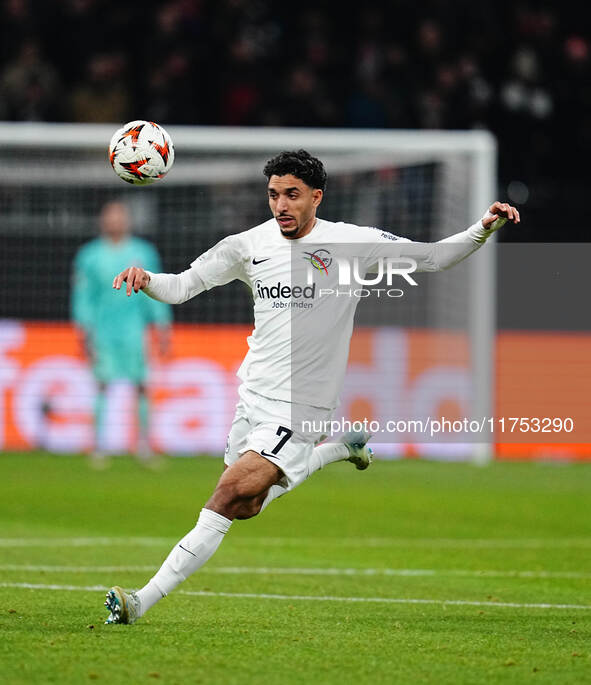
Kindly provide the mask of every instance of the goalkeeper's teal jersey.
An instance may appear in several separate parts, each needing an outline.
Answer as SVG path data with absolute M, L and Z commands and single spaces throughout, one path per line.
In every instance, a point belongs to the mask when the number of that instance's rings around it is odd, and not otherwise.
M 106 380 L 122 374 L 114 370 L 116 357 L 118 368 L 126 365 L 130 372 L 127 377 L 144 376 L 143 364 L 145 344 L 145 329 L 149 324 L 166 325 L 172 320 L 170 305 L 156 301 L 140 293 L 128 298 L 124 289 L 117 291 L 111 287 L 115 276 L 129 266 L 138 266 L 150 270 L 160 271 L 160 260 L 156 248 L 148 241 L 135 237 L 129 237 L 117 244 L 102 238 L 94 239 L 81 247 L 75 258 L 71 300 L 72 318 L 77 325 L 84 329 L 89 336 L 95 352 L 95 373 Z M 138 369 L 132 372 L 132 367 Z

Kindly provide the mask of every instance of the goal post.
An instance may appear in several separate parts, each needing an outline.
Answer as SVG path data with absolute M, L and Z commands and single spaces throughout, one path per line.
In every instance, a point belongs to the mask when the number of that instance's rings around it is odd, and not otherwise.
M 325 161 L 330 180 L 321 215 L 328 219 L 377 226 L 415 240 L 434 241 L 465 228 L 478 219 L 496 196 L 496 140 L 486 131 L 429 131 L 165 126 L 175 144 L 176 162 L 166 179 L 148 188 L 127 187 L 112 173 L 105 152 L 117 124 L 0 123 L 0 232 L 11 248 L 0 260 L 7 281 L 22 279 L 21 309 L 4 287 L 2 309 L 10 319 L 41 320 L 67 320 L 69 286 L 63 269 L 70 261 L 73 250 L 96 233 L 96 216 L 101 204 L 116 196 L 130 203 L 138 229 L 159 246 L 166 271 L 180 271 L 202 251 L 226 235 L 260 223 L 267 215 L 261 163 L 281 150 L 304 148 Z M 445 329 L 450 321 L 467 335 L 469 354 L 469 419 L 493 416 L 495 341 L 495 249 L 490 245 L 471 256 L 463 265 L 466 276 L 462 288 L 458 285 L 427 287 L 428 302 L 419 313 L 411 304 L 400 307 L 400 326 L 416 329 Z M 190 303 L 175 314 L 178 321 L 220 324 L 249 324 L 248 297 L 237 285 L 198 306 Z M 470 444 L 470 458 L 484 464 L 494 454 L 491 435 Z M 49 278 L 43 259 L 61 269 Z M 39 245 L 33 264 L 27 261 L 31 246 Z M 17 272 L 29 268 L 29 284 Z M 412 349 L 411 338 L 405 344 Z

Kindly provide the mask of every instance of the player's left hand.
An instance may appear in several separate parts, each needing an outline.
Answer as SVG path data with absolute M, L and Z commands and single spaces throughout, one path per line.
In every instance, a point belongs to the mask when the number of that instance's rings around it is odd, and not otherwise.
M 507 221 L 511 221 L 515 224 L 520 223 L 520 216 L 519 212 L 515 207 L 503 202 L 495 201 L 488 209 L 484 216 L 482 218 L 482 224 L 485 229 L 494 229 L 498 228 Z M 495 226 L 492 225 L 499 219 L 499 224 Z

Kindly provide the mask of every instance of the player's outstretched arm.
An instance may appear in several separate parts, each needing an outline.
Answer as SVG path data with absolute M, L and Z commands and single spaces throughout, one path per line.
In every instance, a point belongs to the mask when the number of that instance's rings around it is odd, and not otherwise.
M 120 290 L 123 283 L 127 283 L 126 292 L 128 296 L 141 290 L 153 299 L 170 304 L 180 304 L 204 291 L 205 287 L 195 268 L 189 269 L 179 274 L 153 273 L 138 267 L 129 267 L 114 278 L 113 285 L 114 289 Z
M 453 235 L 431 244 L 434 249 L 425 262 L 426 267 L 418 270 L 437 271 L 448 269 L 463 260 L 484 244 L 491 235 L 508 221 L 518 225 L 521 216 L 516 208 L 506 203 L 495 201 L 487 210 L 483 217 L 476 223 L 464 231 Z
M 114 289 L 120 289 L 123 282 L 127 282 L 127 295 L 141 290 L 151 298 L 170 304 L 180 304 L 211 288 L 225 284 L 237 279 L 249 282 L 244 270 L 245 256 L 242 234 L 227 236 L 192 262 L 190 268 L 178 274 L 156 273 L 136 267 L 131 267 L 115 277 L 113 284 Z
M 413 258 L 417 264 L 417 271 L 423 271 L 430 272 L 446 270 L 465 259 L 484 244 L 489 237 L 505 223 L 509 221 L 517 225 L 520 221 L 520 215 L 516 208 L 506 203 L 495 201 L 487 210 L 483 217 L 477 222 L 465 230 L 447 237 L 436 242 L 424 243 L 409 241 L 401 244 L 400 256 Z M 396 242 L 389 244 L 396 246 Z
M 190 268 L 178 274 L 156 273 L 137 267 L 130 267 L 116 276 L 113 282 L 113 288 L 119 290 L 124 282 L 127 284 L 126 291 L 128 296 L 141 290 L 154 299 L 171 304 L 180 304 L 213 287 L 225 284 L 237 278 L 247 281 L 244 269 L 244 250 L 242 246 L 240 234 L 226 237 L 193 262 Z
M 506 203 L 495 201 L 487 210 L 481 219 L 466 230 L 443 239 L 438 243 L 456 243 L 465 242 L 480 245 L 486 241 L 491 235 L 508 221 L 510 221 L 516 224 L 520 222 L 520 216 L 518 210 L 514 207 Z

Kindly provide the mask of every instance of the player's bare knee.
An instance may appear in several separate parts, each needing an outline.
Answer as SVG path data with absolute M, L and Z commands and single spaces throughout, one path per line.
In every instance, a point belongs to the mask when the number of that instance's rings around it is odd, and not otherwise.
M 264 499 L 264 495 L 259 495 L 253 496 L 249 494 L 245 496 L 241 496 L 241 491 L 225 484 L 220 483 L 207 503 L 206 508 L 210 509 L 230 519 L 238 519 L 242 520 L 252 518 L 260 512 Z
M 219 482 L 213 494 L 205 506 L 229 518 L 237 518 L 236 514 L 241 512 L 241 508 L 245 498 L 240 496 L 233 484 L 229 483 Z
M 248 452 L 243 461 L 241 460 L 223 472 L 212 496 L 206 506 L 220 514 L 229 518 L 247 519 L 251 518 L 259 513 L 270 486 L 277 477 L 276 467 L 269 464 L 270 468 L 260 473 L 261 466 L 265 467 L 268 463 L 257 455 Z
M 261 506 L 253 504 L 250 500 L 236 500 L 225 502 L 211 498 L 205 507 L 231 520 L 237 519 L 240 520 L 245 520 L 253 517 L 260 512 Z

